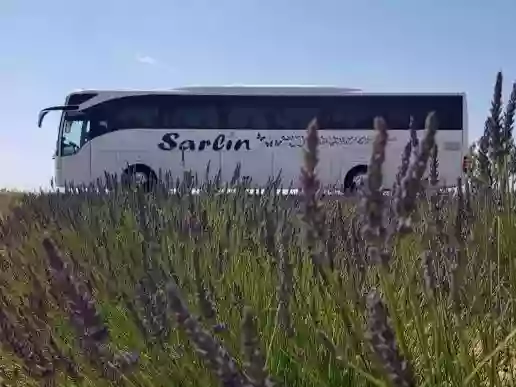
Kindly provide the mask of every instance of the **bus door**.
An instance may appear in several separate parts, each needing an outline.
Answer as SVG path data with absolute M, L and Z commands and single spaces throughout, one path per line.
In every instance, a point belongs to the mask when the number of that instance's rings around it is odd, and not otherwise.
M 89 184 L 91 175 L 91 146 L 88 141 L 88 134 L 90 127 L 90 122 L 82 116 L 72 117 L 65 113 L 65 115 L 59 137 L 56 155 L 56 180 L 58 185 L 71 184 L 76 185 Z
M 89 128 L 89 124 L 82 113 L 77 112 L 78 105 L 63 105 L 46 108 L 40 111 L 38 119 L 38 127 L 41 127 L 45 117 L 49 112 L 56 111 L 62 111 L 54 155 L 55 169 L 55 180 L 56 186 L 61 187 L 67 184 L 76 184 L 88 183 L 90 176 L 91 150 L 90 146 L 86 142 L 87 135 Z

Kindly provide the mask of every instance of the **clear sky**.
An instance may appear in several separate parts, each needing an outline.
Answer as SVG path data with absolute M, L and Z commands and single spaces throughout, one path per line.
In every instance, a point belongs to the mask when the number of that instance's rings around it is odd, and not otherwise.
M 516 79 L 516 52 L 514 48 L 516 0 L 375 0 L 144 0 L 95 0 L 81 1 L 59 0 L 0 0 L 0 161 L 3 169 L 0 173 L 0 187 L 27 189 L 49 184 L 52 174 L 52 156 L 56 139 L 57 114 L 49 115 L 42 129 L 37 128 L 37 113 L 42 108 L 63 103 L 66 94 L 76 88 L 168 88 L 191 84 L 212 85 L 234 83 L 270 84 L 318 84 L 360 88 L 367 91 L 463 91 L 467 93 L 469 104 L 470 137 L 477 137 L 482 130 L 497 70 L 503 70 L 505 78 L 505 97 L 509 92 L 510 83 Z

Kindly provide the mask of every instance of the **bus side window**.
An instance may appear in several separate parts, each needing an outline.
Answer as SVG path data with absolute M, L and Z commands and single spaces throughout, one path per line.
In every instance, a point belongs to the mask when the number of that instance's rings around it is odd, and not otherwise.
M 108 122 L 105 118 L 107 114 L 108 110 L 105 108 L 109 107 L 110 103 L 101 104 L 91 108 L 87 110 L 88 127 L 87 131 L 83 135 L 83 139 L 84 143 L 89 141 L 108 132 L 109 130 Z
M 175 129 L 216 129 L 220 127 L 221 117 L 217 104 L 213 102 L 213 98 L 209 97 L 189 96 L 179 96 L 173 95 L 171 96 L 162 96 L 156 101 L 159 105 L 160 115 L 160 120 L 158 128 Z
M 294 107 L 278 108 L 276 112 L 273 127 L 278 129 L 289 130 L 305 130 L 310 122 L 315 118 L 317 118 L 320 126 L 322 129 L 321 114 L 319 109 L 315 107 L 304 107 L 300 106 L 298 107 Z
M 158 122 L 159 113 L 158 109 L 154 107 L 148 106 L 142 106 L 138 107 L 137 106 L 133 107 L 129 107 L 120 111 L 116 119 L 117 125 L 116 124 L 117 129 L 141 129 L 154 128 L 159 127 L 159 120 Z
M 337 107 L 325 109 L 325 112 L 323 120 L 323 125 L 328 129 L 349 129 L 349 124 L 351 117 L 344 111 Z
M 142 129 L 159 128 L 160 124 L 160 110 L 153 98 L 146 95 L 138 96 L 124 97 L 103 103 L 102 113 L 97 115 L 99 119 L 107 117 L 109 120 L 107 129 L 114 131 L 124 129 Z M 107 125 L 102 125 L 105 129 Z M 97 129 L 103 130 L 101 127 Z
M 107 133 L 110 131 L 108 126 L 108 122 L 105 120 L 98 120 L 94 119 L 90 121 L 90 129 L 88 135 L 87 140 L 91 140 L 97 137 Z
M 406 106 L 403 104 L 404 100 L 397 96 L 391 97 L 386 97 L 376 96 L 371 99 L 371 109 L 374 113 L 372 126 L 374 125 L 374 117 L 380 117 L 384 119 L 388 129 L 396 130 L 401 129 L 406 130 L 409 126 L 410 110 L 410 106 Z
M 172 110 L 167 110 L 163 115 L 163 127 L 170 129 L 214 129 L 218 128 L 220 118 L 218 110 L 214 107 L 208 106 L 179 106 L 174 107 Z
M 83 125 L 83 130 L 81 138 L 81 143 L 80 145 L 82 146 L 87 143 L 90 139 L 91 134 L 92 122 L 88 120 L 88 121 L 85 122 L 85 125 Z
M 412 124 L 416 130 L 421 129 L 421 110 L 418 105 L 420 105 L 417 99 L 404 97 L 405 96 L 398 96 L 396 97 L 387 98 L 383 97 L 382 107 L 383 105 L 385 110 L 382 112 L 386 121 L 388 128 L 402 130 L 409 130 Z
M 254 130 L 265 130 L 269 128 L 268 122 L 267 111 L 259 106 L 258 107 L 244 106 L 234 106 L 236 107 L 231 107 L 228 113 L 228 128 L 231 129 Z
M 342 98 L 327 98 L 328 103 L 323 106 L 321 117 L 321 125 L 329 129 L 340 130 L 356 129 L 360 127 L 360 121 L 364 121 L 359 117 L 364 110 L 365 109 L 361 109 L 361 103 L 356 103 L 363 100 L 355 97 L 346 97 Z

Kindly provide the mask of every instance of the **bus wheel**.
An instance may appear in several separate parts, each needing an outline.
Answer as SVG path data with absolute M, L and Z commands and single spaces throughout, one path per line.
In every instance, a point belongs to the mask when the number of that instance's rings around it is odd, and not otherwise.
M 358 165 L 351 169 L 346 175 L 344 182 L 344 187 L 347 192 L 355 193 L 361 185 L 363 185 L 367 176 L 367 165 Z
M 147 192 L 151 191 L 157 180 L 156 176 L 152 169 L 146 165 L 142 164 L 136 164 L 128 167 L 124 172 L 122 178 L 122 182 L 125 187 L 131 187 L 140 188 Z

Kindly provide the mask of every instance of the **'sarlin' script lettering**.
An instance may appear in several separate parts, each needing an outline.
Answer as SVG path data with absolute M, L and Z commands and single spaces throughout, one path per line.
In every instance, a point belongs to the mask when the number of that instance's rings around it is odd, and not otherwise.
M 162 138 L 162 142 L 158 143 L 158 148 L 165 151 L 171 151 L 177 149 L 181 151 L 206 151 L 204 150 L 220 151 L 224 150 L 229 151 L 250 150 L 250 144 L 248 139 L 243 140 L 239 139 L 235 140 L 227 139 L 224 134 L 220 134 L 212 140 L 201 140 L 198 142 L 189 139 L 178 141 L 180 134 L 173 132 L 175 133 L 166 133 Z

